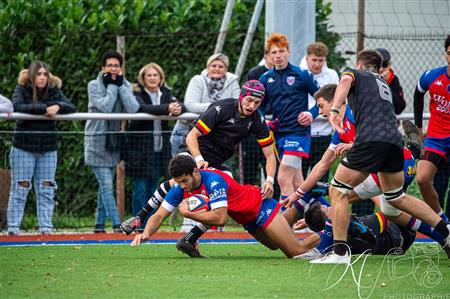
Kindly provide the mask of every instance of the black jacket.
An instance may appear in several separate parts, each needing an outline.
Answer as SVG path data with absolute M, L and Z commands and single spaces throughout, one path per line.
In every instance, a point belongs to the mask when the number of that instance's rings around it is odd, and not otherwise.
M 128 128 L 127 139 L 125 148 L 123 152 L 123 158 L 126 164 L 126 175 L 133 177 L 152 177 L 154 144 L 153 133 L 148 133 L 153 131 L 154 127 L 154 120 L 136 120 L 130 122 Z M 154 115 L 169 115 L 169 104 L 174 101 L 178 101 L 172 95 L 170 89 L 164 86 L 160 88 L 162 94 L 160 100 L 160 105 L 153 105 L 150 97 L 142 85 L 137 85 L 134 89 L 134 94 L 140 106 L 138 112 L 148 113 Z M 163 141 L 162 151 L 163 155 L 163 161 L 161 161 L 161 167 L 166 173 L 170 154 L 170 142 L 169 125 L 167 120 L 162 120 L 161 125 Z M 184 105 L 182 113 L 186 112 Z M 142 132 L 143 133 L 134 133 L 132 132 Z
M 43 153 L 56 150 L 57 146 L 56 121 L 50 120 L 17 120 L 13 141 L 13 146 L 20 149 L 30 152 Z M 39 115 L 45 115 L 47 107 L 57 104 L 60 108 L 58 114 L 64 114 L 77 112 L 75 106 L 67 100 L 64 95 L 56 85 L 54 77 L 49 77 L 49 86 L 47 94 L 38 94 L 38 99 L 34 104 L 32 98 L 32 88 L 29 84 L 19 85 L 15 88 L 12 98 L 14 108 L 14 112 L 18 112 Z M 45 133 L 38 133 L 40 132 L 47 132 Z

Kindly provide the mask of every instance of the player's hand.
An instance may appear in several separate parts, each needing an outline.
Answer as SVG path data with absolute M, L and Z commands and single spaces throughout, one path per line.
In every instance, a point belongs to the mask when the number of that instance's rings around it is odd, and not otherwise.
M 132 247 L 136 247 L 140 245 L 141 243 L 142 242 L 148 239 L 148 237 L 147 237 L 143 234 L 137 234 L 131 244 Z
M 178 207 L 180 214 L 184 216 L 185 217 L 189 218 L 191 211 L 190 213 L 188 206 L 187 201 L 185 198 L 179 205 Z
M 198 170 L 199 169 L 204 169 L 208 168 L 209 164 L 207 161 L 201 160 L 203 161 L 200 161 L 196 162 Z
M 271 198 L 273 196 L 274 192 L 274 187 L 272 183 L 268 181 L 267 181 L 263 184 L 261 192 L 262 194 L 262 199 Z
M 306 223 L 304 218 L 299 220 L 294 224 L 293 228 L 294 230 L 298 230 L 303 229 L 307 227 L 308 227 Z
M 350 150 L 353 145 L 354 144 L 343 143 L 341 143 L 336 146 L 335 151 L 336 155 L 341 156 L 345 154 L 348 150 Z
M 330 123 L 337 132 L 341 134 L 345 133 L 345 132 L 342 126 L 342 120 L 340 114 L 336 113 L 330 113 L 329 117 L 329 121 Z
M 300 125 L 304 126 L 308 126 L 312 123 L 313 119 L 312 114 L 309 112 L 302 111 L 298 116 L 297 120 Z
M 56 104 L 48 107 L 47 106 L 47 110 L 45 115 L 50 118 L 54 118 L 55 115 L 59 112 L 60 108 L 60 106 Z
M 423 133 L 422 128 L 418 128 L 419 137 L 422 142 L 424 141 L 424 137 L 425 137 Z
M 282 201 L 281 200 L 281 205 L 285 206 L 287 208 L 291 207 L 294 203 L 296 201 L 300 199 L 301 195 L 296 192 L 294 192 L 288 197 Z

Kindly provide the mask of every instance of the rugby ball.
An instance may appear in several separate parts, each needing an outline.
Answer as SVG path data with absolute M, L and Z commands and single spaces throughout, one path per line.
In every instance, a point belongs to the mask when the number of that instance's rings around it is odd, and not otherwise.
M 209 201 L 209 197 L 205 195 L 199 194 L 197 194 L 187 198 L 188 207 L 189 211 L 193 212 L 204 211 L 208 211 L 210 210 Z

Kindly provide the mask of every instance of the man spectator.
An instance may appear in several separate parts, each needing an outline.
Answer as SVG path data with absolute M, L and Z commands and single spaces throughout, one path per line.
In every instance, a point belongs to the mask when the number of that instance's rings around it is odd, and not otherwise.
M 381 76 L 385 79 L 389 86 L 391 90 L 392 94 L 392 100 L 394 107 L 394 114 L 398 115 L 403 112 L 406 107 L 406 102 L 404 98 L 404 95 L 402 87 L 398 78 L 394 73 L 392 66 L 391 55 L 389 51 L 384 48 L 377 48 L 376 50 L 381 54 L 383 58 L 382 65 L 380 71 Z
M 260 81 L 266 88 L 267 101 L 262 102 L 262 110 L 270 112 L 273 116 L 272 123 L 272 128 L 275 132 L 277 149 L 281 160 L 277 176 L 281 191 L 280 199 L 282 200 L 288 197 L 299 185 L 303 181 L 303 177 L 301 169 L 302 159 L 309 157 L 311 137 L 310 125 L 312 121 L 318 114 L 317 105 L 308 110 L 308 94 L 312 95 L 319 89 L 311 74 L 289 63 L 288 59 L 290 55 L 289 42 L 285 35 L 278 33 L 273 33 L 268 37 L 266 48 L 273 61 L 274 68 L 270 70 L 261 76 Z
M 105 221 L 108 216 L 113 226 L 114 232 L 121 232 L 120 226 L 121 222 L 117 211 L 113 188 L 114 184 L 115 167 L 120 162 L 120 141 L 118 136 L 120 129 L 120 120 L 88 120 L 85 127 L 84 150 L 85 164 L 91 166 L 99 184 L 96 221 L 94 232 L 100 233 L 105 232 Z M 139 104 L 133 94 L 131 84 L 124 77 L 122 68 L 123 62 L 123 58 L 121 54 L 115 51 L 107 51 L 102 58 L 102 66 L 97 78 L 89 82 L 88 87 L 88 95 L 89 99 L 88 108 L 88 113 L 133 113 L 137 112 L 139 108 Z
M 300 68 L 309 71 L 317 82 L 320 88 L 327 84 L 337 84 L 339 80 L 338 74 L 335 70 L 328 68 L 327 64 L 328 48 L 323 42 L 314 42 L 307 47 L 307 55 L 302 60 L 300 64 Z M 306 177 L 308 173 L 321 158 L 322 155 L 326 150 L 331 141 L 332 128 L 327 119 L 324 116 L 320 115 L 314 119 L 311 125 L 311 149 L 309 159 L 305 159 L 302 163 L 303 176 Z M 313 96 L 308 95 L 309 108 L 315 107 L 316 101 Z M 329 173 L 327 172 L 321 179 L 322 182 L 327 182 Z

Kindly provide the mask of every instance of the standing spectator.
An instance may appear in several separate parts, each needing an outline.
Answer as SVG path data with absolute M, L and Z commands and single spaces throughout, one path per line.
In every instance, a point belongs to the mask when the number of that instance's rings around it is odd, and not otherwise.
M 115 169 L 120 159 L 120 140 L 118 134 L 113 134 L 120 131 L 120 120 L 87 120 L 85 128 L 85 137 L 84 141 L 85 149 L 85 163 L 91 166 L 99 185 L 96 221 L 94 232 L 104 232 L 106 218 L 108 217 L 112 223 L 113 229 L 117 232 L 121 232 L 120 225 L 121 222 L 119 217 L 113 192 Z M 134 113 L 138 111 L 139 105 L 132 92 L 132 85 L 124 78 L 122 68 L 123 62 L 123 58 L 121 54 L 115 51 L 107 51 L 102 58 L 102 68 L 96 79 L 89 82 L 88 87 L 88 95 L 89 99 L 88 110 L 91 113 Z
M 306 71 L 302 71 L 299 67 L 290 64 L 288 60 L 290 55 L 289 44 L 287 38 L 283 34 L 273 33 L 268 37 L 266 48 L 274 63 L 274 68 L 270 70 L 261 76 L 260 82 L 264 84 L 266 91 L 267 100 L 262 103 L 262 111 L 269 110 L 273 116 L 273 123 L 277 123 L 280 125 L 275 126 L 275 136 L 277 148 L 281 159 L 280 165 L 277 176 L 281 191 L 280 199 L 282 200 L 288 197 L 300 184 L 303 180 L 302 169 L 302 159 L 309 157 L 311 137 L 310 125 L 318 113 L 317 105 L 308 110 L 308 94 L 312 95 L 319 89 L 311 74 Z
M 415 90 L 414 97 L 414 110 L 415 124 L 418 128 L 421 139 L 423 139 L 422 126 L 424 99 L 425 92 L 429 92 L 430 96 L 430 118 L 424 143 L 425 153 L 418 163 L 416 179 L 421 193 L 424 199 L 441 218 L 448 222 L 448 218 L 445 215 L 439 202 L 438 195 L 433 184 L 433 180 L 438 170 L 445 165 L 450 157 L 450 109 L 449 105 L 450 67 L 450 34 L 445 41 L 445 46 L 447 65 L 426 71 L 420 78 Z M 448 179 L 443 187 L 437 189 L 447 189 L 448 183 Z
M 123 156 L 126 163 L 126 174 L 132 178 L 132 212 L 134 216 L 144 205 L 159 183 L 160 177 L 165 175 L 168 165 L 170 148 L 169 139 L 162 134 L 169 131 L 168 120 L 137 120 L 130 122 L 128 129 L 130 132 L 127 137 L 127 146 Z M 184 107 L 172 96 L 171 91 L 165 84 L 165 76 L 162 68 L 157 63 L 149 63 L 139 71 L 138 82 L 133 89 L 134 94 L 140 106 L 138 112 L 142 112 L 155 115 L 168 115 L 177 116 L 182 113 Z
M 51 120 L 17 120 L 12 147 L 10 154 L 10 162 L 12 174 L 11 185 L 7 214 L 8 230 L 9 234 L 14 235 L 19 234 L 25 206 L 28 194 L 31 189 L 31 181 L 34 176 L 34 186 L 36 198 L 38 222 L 41 233 L 46 234 L 52 232 L 52 217 L 55 203 L 54 198 L 57 187 L 55 176 L 57 161 L 57 146 L 56 125 L 53 119 L 56 114 L 76 113 L 76 107 L 69 102 L 60 90 L 62 83 L 61 79 L 51 74 L 47 65 L 41 61 L 33 61 L 28 68 L 20 72 L 18 80 L 19 85 L 15 88 L 12 99 L 14 111 L 19 112 L 46 116 Z
M 200 75 L 195 75 L 189 82 L 184 99 L 184 103 L 188 112 L 196 113 L 200 114 L 206 111 L 206 110 L 211 103 L 228 98 L 233 98 L 237 99 L 239 97 L 240 89 L 237 76 L 227 71 L 229 64 L 229 60 L 227 56 L 220 53 L 216 53 L 209 57 L 207 61 L 206 68 L 202 71 Z M 172 156 L 176 155 L 184 141 L 189 129 L 190 121 L 182 121 L 178 120 L 175 125 L 170 140 L 172 148 Z
M 392 94 L 392 100 L 394 108 L 394 114 L 398 115 L 403 112 L 406 107 L 406 102 L 404 98 L 404 95 L 402 87 L 398 78 L 394 73 L 392 66 L 391 55 L 389 51 L 383 48 L 377 48 L 376 50 L 382 55 L 383 59 L 382 65 L 380 69 L 380 74 L 385 80 L 388 84 L 391 90 Z
M 328 68 L 326 63 L 329 50 L 325 44 L 321 42 L 316 42 L 311 44 L 307 48 L 307 55 L 302 60 L 300 64 L 300 68 L 309 71 L 317 82 L 320 88 L 328 84 L 337 84 L 339 80 L 337 72 L 335 70 Z M 332 128 L 326 117 L 320 115 L 314 119 L 311 125 L 311 149 L 309 159 L 302 160 L 302 166 L 303 176 L 306 177 L 308 173 L 320 160 L 323 154 L 327 149 L 331 141 Z M 312 108 L 317 103 L 313 96 L 308 95 L 309 107 Z M 319 180 L 323 182 L 328 182 L 328 172 Z
M 14 111 L 13 106 L 13 105 L 9 99 L 0 94 L 0 113 L 11 113 Z

